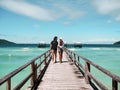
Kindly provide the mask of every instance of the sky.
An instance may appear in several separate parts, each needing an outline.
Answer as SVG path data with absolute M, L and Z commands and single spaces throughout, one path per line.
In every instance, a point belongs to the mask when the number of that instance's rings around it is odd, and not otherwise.
M 120 0 L 0 0 L 0 39 L 4 39 L 15 42 L 16 43 L 41 43 L 45 42 L 46 43 L 50 43 L 54 36 L 58 36 L 58 38 L 63 38 L 64 42 L 69 43 L 76 43 L 76 42 L 92 44 L 92 43 L 103 44 L 110 44 L 120 40 Z

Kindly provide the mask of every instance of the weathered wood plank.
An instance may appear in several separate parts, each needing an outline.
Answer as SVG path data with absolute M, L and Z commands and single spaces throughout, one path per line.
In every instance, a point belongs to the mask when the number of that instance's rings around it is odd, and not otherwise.
M 39 85 L 37 90 L 93 90 L 91 86 L 88 84 L 86 84 L 85 79 L 81 73 L 78 69 L 72 62 L 68 62 L 67 58 L 65 53 L 64 52 L 63 59 L 63 63 L 59 63 L 59 62 L 57 59 L 57 63 L 50 62 L 50 64 L 40 84 Z

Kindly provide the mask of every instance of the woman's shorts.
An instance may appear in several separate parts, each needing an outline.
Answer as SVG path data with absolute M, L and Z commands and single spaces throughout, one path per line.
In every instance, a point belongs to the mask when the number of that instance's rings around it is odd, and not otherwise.
M 63 52 L 63 49 L 61 48 L 60 47 L 59 52 Z

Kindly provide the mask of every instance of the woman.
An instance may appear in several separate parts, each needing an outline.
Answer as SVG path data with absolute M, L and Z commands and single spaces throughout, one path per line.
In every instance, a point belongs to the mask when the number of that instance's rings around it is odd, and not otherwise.
M 63 51 L 64 43 L 62 39 L 59 39 L 59 43 L 58 48 L 59 57 L 60 63 L 62 63 L 63 53 Z
M 53 39 L 53 41 L 51 41 L 50 48 L 51 48 L 52 56 L 52 61 L 55 62 L 56 62 L 57 52 L 57 48 L 58 44 L 57 40 L 57 36 L 56 35 Z

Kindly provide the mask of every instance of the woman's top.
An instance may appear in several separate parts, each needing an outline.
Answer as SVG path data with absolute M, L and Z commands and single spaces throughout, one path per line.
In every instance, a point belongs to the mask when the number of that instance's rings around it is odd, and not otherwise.
M 58 46 L 59 50 L 59 51 L 63 50 L 64 44 L 63 40 L 60 39 Z
M 55 50 L 56 52 L 57 50 L 58 42 L 56 41 L 52 41 L 51 44 L 51 49 Z

